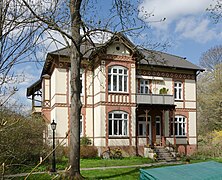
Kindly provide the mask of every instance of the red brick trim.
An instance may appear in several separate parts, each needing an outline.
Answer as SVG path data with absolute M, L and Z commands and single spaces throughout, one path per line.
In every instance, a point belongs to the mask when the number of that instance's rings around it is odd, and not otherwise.
M 195 80 L 195 76 L 196 78 L 195 74 L 178 73 L 172 72 L 165 72 L 157 71 L 143 70 L 139 70 L 138 72 L 137 70 L 137 75 L 151 76 L 162 77 L 170 78 L 175 79 L 181 79 L 179 80 L 188 79 Z

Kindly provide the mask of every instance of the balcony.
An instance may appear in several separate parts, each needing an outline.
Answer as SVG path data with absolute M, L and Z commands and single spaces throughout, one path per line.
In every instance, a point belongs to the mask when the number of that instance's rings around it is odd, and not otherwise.
M 32 110 L 32 114 L 39 113 L 41 113 L 42 107 L 40 106 L 33 106 Z
M 153 94 L 136 94 L 136 100 L 137 104 L 146 104 L 167 105 L 174 105 L 174 99 L 173 95 Z

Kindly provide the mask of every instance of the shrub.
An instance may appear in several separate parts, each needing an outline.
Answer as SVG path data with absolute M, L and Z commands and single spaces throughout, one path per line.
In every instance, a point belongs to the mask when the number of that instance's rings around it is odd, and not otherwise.
M 91 142 L 91 138 L 90 140 L 87 136 L 83 136 L 82 138 L 81 136 L 80 144 L 83 145 L 91 145 L 92 143 Z
M 56 156 L 56 161 L 60 163 L 64 161 L 66 159 L 68 159 L 69 155 L 69 147 L 60 145 L 60 146 L 57 147 L 55 152 Z
M 36 163 L 44 150 L 44 146 L 42 138 L 43 130 L 45 129 L 45 125 L 41 117 L 37 116 L 26 117 L 11 111 L 7 110 L 0 110 L 0 120 L 5 122 L 3 126 L 1 126 L 0 137 L 0 164 L 5 163 L 6 165 L 17 164 L 27 164 L 25 165 Z
M 98 149 L 94 146 L 89 146 L 83 145 L 85 146 L 81 146 L 80 149 L 80 157 L 84 159 L 85 158 L 96 158 L 98 155 Z

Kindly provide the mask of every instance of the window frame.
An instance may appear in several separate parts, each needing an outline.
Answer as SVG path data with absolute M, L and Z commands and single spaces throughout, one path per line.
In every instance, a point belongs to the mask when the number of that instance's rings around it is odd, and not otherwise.
M 156 132 L 156 136 L 159 137 L 161 136 L 161 117 L 159 116 L 155 116 L 155 126 L 156 130 L 155 128 Z M 157 136 L 157 124 L 159 124 L 159 133 Z M 157 121 L 157 119 L 158 119 L 158 120 Z
M 186 137 L 187 135 L 187 118 L 185 116 L 181 115 L 176 115 L 174 118 L 174 126 L 175 136 L 178 137 Z M 173 126 L 173 121 L 172 123 L 172 128 Z M 173 132 L 172 133 L 173 135 Z
M 84 73 L 84 69 L 81 68 L 80 71 L 80 81 L 82 86 L 80 94 L 82 96 L 84 96 L 85 84 L 84 80 L 85 74 Z
M 145 115 L 142 115 L 137 118 L 142 118 L 145 120 L 142 120 L 138 119 L 138 136 L 141 137 L 146 137 L 146 129 L 147 131 L 146 126 L 146 120 L 145 119 L 146 119 Z M 151 117 L 152 116 L 148 115 L 148 121 L 147 122 L 149 126 L 148 127 L 148 135 L 149 137 L 151 132 L 149 131 L 152 131 L 151 122 Z M 141 134 L 140 131 L 140 123 L 142 125 L 142 129 L 144 130 Z
M 80 115 L 80 126 L 79 124 L 80 130 L 80 137 L 83 137 L 83 117 L 84 116 Z
M 127 112 L 123 111 L 113 111 L 108 113 L 108 133 L 109 137 L 128 137 L 129 131 L 128 133 L 128 128 L 129 114 Z M 120 115 L 121 113 L 121 117 L 119 118 L 114 116 L 116 115 Z M 111 127 L 110 129 L 110 125 L 111 123 Z M 120 121 L 121 123 L 121 125 L 120 125 Z M 123 127 L 119 127 L 121 126 L 122 126 Z M 115 131 L 116 129 L 116 133 Z
M 122 66 L 114 65 L 116 66 L 112 66 L 108 67 L 108 92 L 115 93 L 128 93 L 128 69 L 126 67 Z M 113 71 L 116 70 L 116 72 Z M 120 72 L 121 70 L 122 72 L 122 73 Z M 113 79 L 115 78 L 116 80 Z M 117 85 L 114 85 L 115 84 Z
M 85 92 L 85 69 L 81 68 L 80 71 L 80 82 L 82 86 L 81 90 L 80 91 L 80 96 L 84 96 Z M 69 81 L 71 80 L 71 66 L 69 69 Z M 69 82 L 69 91 L 70 95 L 69 97 L 71 97 L 71 86 Z M 71 103 L 71 100 L 70 101 Z
M 141 79 L 143 78 L 139 79 L 139 92 L 140 94 L 150 94 L 150 90 L 149 83 L 150 83 L 148 79 Z M 141 88 L 143 88 L 144 92 L 141 92 Z M 147 81 L 147 84 L 144 82 Z M 147 93 L 146 92 L 146 87 L 147 89 Z M 141 83 L 142 80 L 143 83 Z
M 175 81 L 174 84 L 174 99 L 177 100 L 183 100 L 183 83 L 180 81 Z

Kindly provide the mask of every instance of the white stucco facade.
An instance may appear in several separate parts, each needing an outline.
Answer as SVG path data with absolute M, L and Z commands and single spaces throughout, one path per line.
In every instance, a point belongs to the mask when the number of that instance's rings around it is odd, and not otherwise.
M 91 139 L 93 144 L 100 149 L 110 146 L 127 147 L 137 150 L 150 143 L 163 145 L 172 144 L 176 144 L 180 150 L 186 146 L 192 152 L 195 148 L 197 143 L 196 120 L 196 71 L 188 68 L 178 68 L 167 66 L 154 65 L 144 64 L 139 66 L 136 57 L 139 53 L 130 48 L 130 45 L 115 41 L 108 45 L 103 53 L 93 59 L 93 66 L 84 64 L 81 69 L 81 76 L 82 88 L 81 99 L 82 105 L 81 118 L 81 135 L 86 136 Z M 42 112 L 46 119 L 50 122 L 54 119 L 57 123 L 56 135 L 59 140 L 65 137 L 69 129 L 70 115 L 70 95 L 71 89 L 69 84 L 71 79 L 70 72 L 70 64 L 67 59 L 67 57 L 55 56 L 54 63 L 51 63 L 47 77 L 43 79 L 42 84 L 43 102 L 49 103 L 50 107 L 42 106 Z M 160 94 L 160 90 L 164 88 L 167 90 L 166 94 Z M 69 145 L 69 139 L 67 139 L 65 145 Z M 148 133 L 145 132 L 149 129 Z

